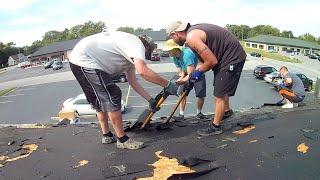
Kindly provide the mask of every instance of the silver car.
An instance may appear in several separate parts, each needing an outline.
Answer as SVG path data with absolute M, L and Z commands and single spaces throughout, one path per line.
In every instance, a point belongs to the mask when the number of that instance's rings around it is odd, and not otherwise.
M 52 66 L 53 70 L 58 70 L 62 68 L 63 67 L 62 62 L 59 62 L 57 61 L 53 63 Z

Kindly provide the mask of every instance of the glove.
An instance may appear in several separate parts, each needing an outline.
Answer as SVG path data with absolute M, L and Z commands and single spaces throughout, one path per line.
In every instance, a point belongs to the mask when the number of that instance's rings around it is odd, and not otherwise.
M 160 107 L 156 107 L 157 103 L 157 102 L 154 98 L 150 98 L 149 102 L 148 100 L 149 104 L 149 107 L 151 111 L 155 113 L 156 112 L 160 110 Z
M 280 83 L 279 86 L 284 87 L 285 87 L 285 84 L 284 83 Z
M 194 85 L 194 83 L 189 80 L 190 81 L 186 82 L 185 87 L 185 91 L 186 89 L 188 93 L 193 89 Z
M 168 83 L 169 84 L 165 87 L 165 91 L 169 93 L 169 95 L 176 95 L 177 96 L 178 87 L 176 83 L 174 83 L 169 80 Z
M 194 82 L 200 79 L 200 78 L 203 74 L 203 72 L 202 72 L 197 69 L 195 70 L 191 73 L 190 81 L 193 82 Z
M 283 105 L 283 103 L 282 103 L 284 99 L 279 100 L 276 104 L 277 105 Z

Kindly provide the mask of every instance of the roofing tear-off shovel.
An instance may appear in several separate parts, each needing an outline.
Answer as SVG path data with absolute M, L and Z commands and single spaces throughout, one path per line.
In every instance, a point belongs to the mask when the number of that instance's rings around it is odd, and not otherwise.
M 132 123 L 130 127 L 125 128 L 125 132 L 131 131 L 132 130 L 136 128 L 144 128 L 149 122 L 154 114 L 155 113 L 151 111 L 149 107 L 148 107 L 140 114 L 137 120 Z M 164 91 L 166 90 L 164 89 L 154 98 L 157 102 L 157 103 L 156 107 L 160 107 L 161 105 L 169 95 L 168 92 Z M 179 78 L 180 77 L 176 75 L 172 77 L 171 80 L 175 80 Z
M 171 127 L 172 126 L 172 122 L 171 124 L 170 121 L 173 115 L 183 99 L 186 98 L 193 87 L 194 82 L 189 82 L 189 84 L 185 89 L 183 93 L 180 97 L 173 110 L 167 119 L 165 123 L 160 124 L 156 126 L 156 129 L 161 130 L 167 129 Z

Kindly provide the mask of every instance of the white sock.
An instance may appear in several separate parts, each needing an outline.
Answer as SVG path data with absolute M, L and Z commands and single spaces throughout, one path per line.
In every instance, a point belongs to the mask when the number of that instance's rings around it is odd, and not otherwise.
M 198 115 L 201 111 L 202 110 L 197 109 L 197 113 Z
M 184 111 L 180 111 L 180 115 L 184 115 Z

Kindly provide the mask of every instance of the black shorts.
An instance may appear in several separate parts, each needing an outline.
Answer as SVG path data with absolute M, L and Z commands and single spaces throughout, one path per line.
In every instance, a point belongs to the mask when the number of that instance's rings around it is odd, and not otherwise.
M 112 112 L 121 110 L 121 98 L 122 94 L 121 90 L 112 80 L 111 76 L 107 73 L 101 70 L 81 67 L 70 63 L 70 68 L 80 85 L 88 101 L 93 107 L 96 111 L 101 112 L 99 111 L 108 112 Z
M 234 96 L 240 79 L 241 74 L 245 61 L 243 61 L 236 64 L 233 64 L 228 65 L 226 69 L 216 70 L 214 72 L 214 84 L 213 82 L 214 89 L 214 93 L 213 93 L 215 97 Z M 231 72 L 230 66 L 231 66 L 233 65 L 233 69 Z

